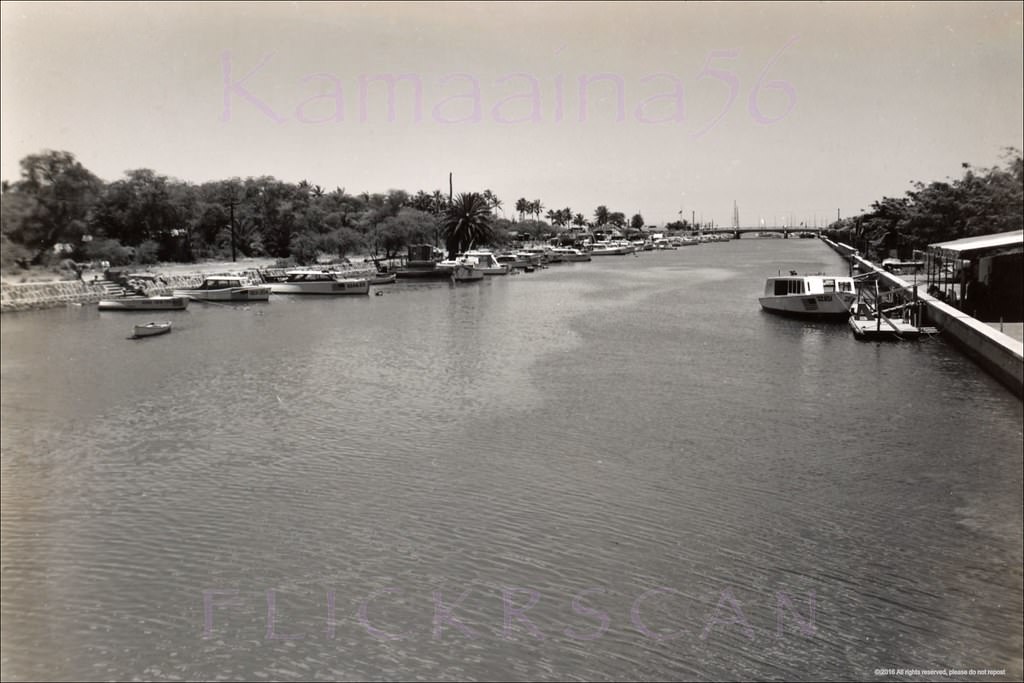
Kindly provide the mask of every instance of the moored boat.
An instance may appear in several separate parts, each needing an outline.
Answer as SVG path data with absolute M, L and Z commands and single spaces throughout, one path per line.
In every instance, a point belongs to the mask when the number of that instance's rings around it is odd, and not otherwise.
M 98 309 L 105 311 L 142 311 L 165 310 L 186 310 L 190 299 L 183 296 L 168 296 L 134 297 L 129 296 L 121 298 L 98 301 Z
M 563 247 L 558 247 L 551 250 L 556 254 L 560 255 L 563 261 L 574 262 L 582 262 L 591 261 L 592 259 L 590 255 L 575 248 Z
M 509 273 L 510 269 L 507 265 L 500 263 L 492 252 L 485 250 L 472 250 L 466 252 L 456 259 L 441 262 L 441 266 L 453 268 L 465 264 L 473 266 L 475 270 L 480 272 L 485 275 L 505 275 Z
M 408 249 L 408 258 L 406 264 L 396 269 L 395 273 L 398 279 L 411 279 L 426 280 L 449 279 L 453 269 L 449 266 L 441 265 L 437 256 L 438 252 L 430 245 L 410 245 Z
M 135 338 L 154 336 L 171 332 L 172 323 L 168 321 L 163 322 L 151 322 L 146 324 L 133 326 Z
M 287 271 L 286 277 L 283 281 L 273 282 L 268 285 L 273 293 L 280 294 L 350 295 L 364 295 L 369 293 L 370 282 L 366 279 L 339 278 L 333 273 L 324 270 L 308 269 L 296 269 Z
M 769 277 L 766 282 L 764 295 L 758 299 L 764 310 L 785 315 L 813 318 L 829 318 L 843 320 L 847 319 L 856 300 L 856 287 L 853 277 L 821 275 L 798 275 L 794 272 L 787 276 Z
M 254 284 L 248 277 L 236 275 L 213 275 L 205 278 L 199 287 L 187 289 L 175 289 L 172 295 L 187 297 L 194 300 L 220 302 L 239 302 L 268 301 L 271 293 L 271 286 Z
M 457 283 L 462 282 L 471 282 L 483 280 L 486 274 L 472 264 L 468 263 L 459 263 L 453 267 L 451 277 L 453 281 Z
M 396 274 L 392 272 L 378 272 L 377 274 L 369 278 L 369 285 L 382 285 L 391 284 L 395 282 L 397 278 Z

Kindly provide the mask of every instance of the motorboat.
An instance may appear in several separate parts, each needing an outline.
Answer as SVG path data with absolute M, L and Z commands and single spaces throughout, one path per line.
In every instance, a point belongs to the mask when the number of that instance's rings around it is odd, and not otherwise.
M 350 295 L 365 295 L 369 293 L 370 281 L 366 279 L 340 278 L 334 273 L 325 270 L 307 269 L 296 269 L 287 271 L 284 281 L 273 282 L 268 285 L 273 293 L 280 294 Z
M 578 249 L 567 247 L 558 247 L 551 250 L 556 254 L 560 255 L 563 261 L 574 262 L 582 262 L 591 261 L 592 259 L 590 255 Z
M 469 263 L 459 263 L 453 267 L 451 277 L 454 283 L 467 282 L 471 282 L 483 280 L 485 276 L 484 272 L 473 265 Z
M 763 297 L 758 298 L 763 310 L 786 315 L 814 318 L 831 318 L 845 320 L 849 317 L 857 296 L 854 278 L 845 276 L 815 275 L 799 275 L 792 271 L 790 275 L 767 278 Z
M 154 336 L 171 332 L 172 323 L 169 320 L 164 322 L 150 322 L 146 324 L 138 325 L 133 326 L 135 338 Z
M 536 266 L 541 266 L 550 263 L 558 262 L 562 259 L 556 259 L 551 250 L 543 247 L 529 247 L 515 253 L 517 257 L 523 257 L 528 259 Z
M 396 283 L 397 275 L 393 272 L 379 272 L 369 278 L 369 285 L 383 285 Z
M 439 265 L 454 268 L 459 265 L 467 264 L 473 266 L 474 269 L 486 275 L 507 275 L 510 269 L 507 265 L 500 263 L 492 252 L 485 250 L 470 250 L 453 260 L 444 261 Z
M 496 255 L 496 260 L 501 264 L 506 266 L 511 270 L 519 269 L 528 270 L 532 270 L 535 264 L 526 254 L 511 254 L 507 253 Z
M 98 301 L 98 309 L 102 311 L 142 311 L 165 310 L 185 310 L 190 300 L 184 296 L 129 296 L 127 297 Z
M 632 253 L 633 247 L 627 243 L 624 244 L 619 242 L 611 241 L 607 242 L 596 242 L 590 252 L 592 256 L 621 255 Z
M 272 291 L 270 285 L 261 285 L 253 283 L 247 276 L 231 275 L 213 275 L 205 277 L 200 287 L 188 289 L 174 289 L 173 296 L 183 296 L 193 300 L 220 302 L 241 302 L 268 301 Z

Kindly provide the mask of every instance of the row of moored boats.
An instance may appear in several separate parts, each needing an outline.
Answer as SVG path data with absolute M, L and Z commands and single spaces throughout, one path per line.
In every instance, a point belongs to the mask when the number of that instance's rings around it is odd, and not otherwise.
M 184 310 L 192 300 L 211 302 L 252 302 L 267 301 L 272 294 L 295 295 L 367 295 L 371 286 L 391 284 L 400 279 L 450 279 L 454 282 L 468 282 L 481 280 L 486 276 L 504 275 L 518 271 L 530 271 L 557 263 L 589 261 L 595 256 L 631 254 L 642 247 L 624 241 L 600 243 L 588 250 L 565 247 L 535 247 L 513 252 L 497 253 L 487 250 L 470 250 L 454 259 L 443 260 L 439 251 L 430 245 L 409 246 L 409 256 L 403 265 L 392 268 L 379 265 L 377 273 L 371 277 L 348 277 L 345 272 L 326 268 L 305 268 L 253 271 L 244 274 L 232 273 L 206 276 L 196 287 L 174 289 L 170 295 L 154 296 L 127 296 L 99 301 L 99 310 Z

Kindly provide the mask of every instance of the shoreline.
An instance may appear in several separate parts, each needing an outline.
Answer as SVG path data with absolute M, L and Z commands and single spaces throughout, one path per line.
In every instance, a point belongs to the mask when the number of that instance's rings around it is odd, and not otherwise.
M 13 282 L 5 279 L 0 284 L 0 314 L 47 309 L 70 305 L 94 304 L 105 299 L 116 298 L 116 294 L 112 293 L 111 286 L 121 287 L 105 278 L 105 272 L 86 270 L 80 279 L 46 279 L 24 282 Z M 271 268 L 278 262 L 276 258 L 244 258 L 236 261 L 212 261 L 197 263 L 163 263 L 135 268 L 129 266 L 117 268 L 129 282 L 132 274 L 146 275 L 147 279 L 136 282 L 150 296 L 169 294 L 172 289 L 197 285 L 204 275 L 225 272 L 240 272 Z M 345 271 L 354 276 L 369 276 L 377 271 L 372 262 L 365 263 L 361 260 L 353 260 L 351 265 L 344 266 Z M 59 273 L 53 273 L 53 277 L 59 277 Z

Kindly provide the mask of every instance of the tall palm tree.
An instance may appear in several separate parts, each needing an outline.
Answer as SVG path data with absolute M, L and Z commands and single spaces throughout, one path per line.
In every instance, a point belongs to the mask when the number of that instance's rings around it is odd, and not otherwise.
M 460 193 L 445 213 L 442 225 L 442 233 L 445 238 L 449 258 L 455 258 L 458 254 L 474 245 L 479 245 L 489 242 L 492 236 L 490 207 L 482 195 L 477 193 Z
M 604 204 L 596 208 L 594 216 L 597 226 L 603 226 L 609 221 L 610 213 L 608 209 Z
M 531 202 L 532 209 L 531 213 L 533 213 L 538 221 L 540 220 L 541 211 L 545 208 L 542 203 L 540 199 L 536 199 Z
M 532 209 L 531 202 L 524 198 L 521 198 L 516 201 L 515 208 L 518 213 L 520 217 L 520 221 L 523 220 L 526 213 L 532 213 Z

